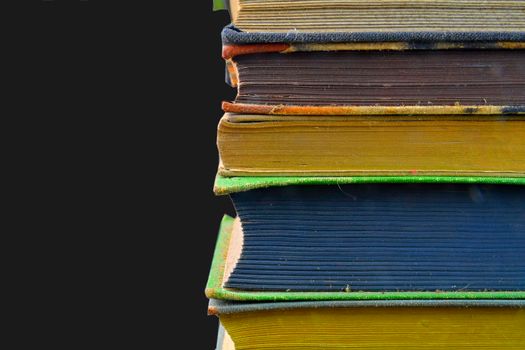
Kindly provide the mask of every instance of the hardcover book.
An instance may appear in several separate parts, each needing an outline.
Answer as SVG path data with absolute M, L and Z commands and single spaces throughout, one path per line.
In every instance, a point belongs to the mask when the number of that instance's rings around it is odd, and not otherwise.
M 241 30 L 247 32 L 291 33 L 300 32 L 391 32 L 398 33 L 419 31 L 424 32 L 471 32 L 475 33 L 498 32 L 521 32 L 525 30 L 525 19 L 523 15 L 525 5 L 524 1 L 514 1 L 488 0 L 484 1 L 462 0 L 377 0 L 373 1 L 351 0 L 296 0 L 292 1 L 272 0 L 214 0 L 216 9 L 226 8 L 230 10 L 232 22 Z
M 219 324 L 219 328 L 217 337 L 216 350 L 235 350 L 235 346 L 229 335 L 221 324 Z
M 218 129 L 218 148 L 221 161 L 219 171 L 221 175 L 230 176 L 331 175 L 335 176 L 354 175 L 404 175 L 501 176 L 519 177 L 525 175 L 525 116 L 462 116 L 456 115 L 410 116 L 291 116 L 242 115 L 228 113 L 221 119 Z
M 217 140 L 220 162 L 214 190 L 217 195 L 230 195 L 238 217 L 223 217 L 205 292 L 209 299 L 208 314 L 220 317 L 217 350 L 277 350 L 408 349 L 501 350 L 525 349 L 525 139 L 525 0 L 214 0 L 214 9 L 228 9 L 233 23 L 221 32 L 228 83 L 238 91 L 234 101 L 222 103 L 225 114 L 219 123 Z
M 452 299 L 494 298 L 505 299 L 525 297 L 525 209 L 523 179 L 422 177 L 374 178 L 217 178 L 216 192 L 230 194 L 238 215 L 236 220 L 226 217 L 222 224 L 206 292 L 209 298 L 239 300 L 335 300 L 368 299 Z
M 266 114 L 297 115 L 354 115 L 431 114 L 513 114 L 525 112 L 525 67 L 522 63 L 525 59 L 525 42 L 519 42 L 355 42 L 336 43 L 330 42 L 294 44 L 286 43 L 240 45 L 224 43 L 223 56 L 226 60 L 231 85 L 239 88 L 235 102 L 223 102 L 223 108 L 225 112 Z
M 303 349 L 322 350 L 361 349 L 365 350 L 414 349 L 441 350 L 445 349 L 464 350 L 521 349 L 525 347 L 525 300 L 485 300 L 365 301 L 315 302 L 236 303 L 211 300 L 208 309 L 209 314 L 218 316 L 221 323 L 217 345 L 218 350 L 266 350 Z

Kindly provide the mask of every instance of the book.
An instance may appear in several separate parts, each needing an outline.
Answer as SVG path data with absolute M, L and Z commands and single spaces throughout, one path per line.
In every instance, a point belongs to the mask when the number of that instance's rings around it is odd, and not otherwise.
M 485 1 L 461 0 L 442 0 L 438 1 L 422 0 L 377 0 L 373 1 L 351 0 L 303 0 L 299 1 L 265 0 L 215 0 L 215 9 L 228 8 L 233 22 L 238 29 L 247 32 L 293 33 L 298 32 L 390 32 L 400 33 L 417 31 L 426 32 L 519 32 L 525 30 L 525 20 L 523 13 L 525 6 L 524 1 L 507 1 L 489 0 Z
M 265 114 L 296 115 L 359 115 L 428 114 L 508 114 L 525 113 L 525 69 L 522 63 L 525 58 L 525 42 L 481 42 L 378 42 L 312 43 L 292 44 L 286 43 L 237 45 L 225 44 L 223 50 L 231 85 L 239 89 L 234 102 L 223 102 L 223 110 L 227 112 Z
M 217 336 L 216 350 L 235 350 L 235 346 L 231 338 L 222 325 L 219 323 L 218 335 Z
M 279 116 L 232 114 L 226 113 L 219 123 L 217 141 L 220 158 L 219 174 L 228 176 L 302 175 L 338 176 L 351 175 L 404 175 L 503 176 L 519 177 L 525 175 L 525 115 L 505 116 L 463 116 L 455 115 L 412 116 Z
M 216 192 L 229 193 L 237 211 L 238 219 L 224 217 L 206 291 L 208 298 L 239 300 L 344 300 L 367 299 L 426 299 L 525 298 L 525 261 L 521 258 L 525 252 L 525 224 L 524 179 L 506 179 L 507 185 L 499 178 L 445 178 L 405 177 L 368 180 L 360 178 L 218 178 Z
M 525 300 L 476 300 L 372 301 L 306 302 L 240 303 L 210 300 L 208 313 L 219 317 L 221 323 L 217 350 L 297 349 L 328 350 L 354 349 L 373 350 L 404 349 L 423 349 L 432 350 L 453 349 L 457 350 L 478 349 L 522 349 L 525 345 Z

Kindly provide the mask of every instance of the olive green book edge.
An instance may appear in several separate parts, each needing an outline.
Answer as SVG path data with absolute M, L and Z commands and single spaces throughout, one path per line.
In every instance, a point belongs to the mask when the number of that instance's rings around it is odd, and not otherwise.
M 213 11 L 226 10 L 228 9 L 226 2 L 229 0 L 213 0 Z
M 363 176 L 341 177 L 316 177 L 308 176 L 304 177 L 284 176 L 264 176 L 226 177 L 218 174 L 215 179 L 214 190 L 215 194 L 220 195 L 224 195 L 237 192 L 241 192 L 260 188 L 299 185 L 334 185 L 372 183 L 453 183 L 478 184 L 525 185 L 525 177 L 458 176 Z
M 447 299 L 525 299 L 525 291 L 511 292 L 463 292 L 459 291 L 455 292 L 293 292 L 243 291 L 223 288 L 223 279 L 225 263 L 229 245 L 231 232 L 233 227 L 233 218 L 225 215 L 222 220 L 220 228 L 211 268 L 205 292 L 206 296 L 211 299 L 238 301 L 315 301 L 327 300 L 329 301 L 346 300 L 414 300 Z

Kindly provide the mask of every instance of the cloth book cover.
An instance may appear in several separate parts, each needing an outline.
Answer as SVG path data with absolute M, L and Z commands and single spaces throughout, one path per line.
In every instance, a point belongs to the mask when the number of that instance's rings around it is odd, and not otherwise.
M 239 113 L 293 115 L 381 115 L 412 114 L 513 114 L 525 112 L 525 68 L 522 63 L 525 59 L 525 43 L 521 41 L 401 41 L 379 42 L 348 42 L 292 43 L 288 42 L 251 44 L 239 43 L 232 44 L 230 38 L 235 31 L 227 28 L 224 32 L 223 56 L 226 61 L 230 84 L 238 89 L 235 102 L 223 102 L 223 111 Z
M 209 298 L 240 300 L 313 300 L 390 299 L 422 299 L 523 298 L 525 294 L 525 264 L 522 257 L 525 252 L 525 211 L 523 178 L 386 177 L 378 178 L 223 178 L 218 176 L 215 191 L 222 194 L 229 193 L 237 211 L 238 219 L 224 218 L 206 291 Z
M 222 103 L 226 113 L 219 123 L 217 139 L 220 161 L 214 192 L 231 197 L 238 217 L 223 216 L 205 293 L 210 300 L 207 312 L 220 318 L 216 350 L 457 349 L 525 349 L 525 127 L 525 1 L 421 0 L 214 0 L 214 8 L 229 10 L 232 23 L 221 32 L 228 83 L 238 91 L 234 101 Z
M 466 116 L 452 115 L 408 116 L 278 116 L 235 114 L 228 113 L 219 121 L 217 142 L 220 158 L 219 174 L 226 176 L 284 176 L 413 175 L 490 176 L 504 176 L 517 177 L 525 175 L 525 115 Z
M 219 350 L 248 349 L 252 350 L 261 349 L 367 349 L 371 350 L 398 349 L 487 349 L 520 349 L 525 347 L 525 317 L 525 300 L 442 300 L 344 301 L 244 303 L 210 300 L 208 313 L 219 317 L 221 323 L 217 344 Z

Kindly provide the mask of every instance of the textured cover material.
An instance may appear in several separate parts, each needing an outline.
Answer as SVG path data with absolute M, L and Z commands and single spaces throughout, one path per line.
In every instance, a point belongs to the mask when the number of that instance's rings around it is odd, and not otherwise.
M 224 10 L 228 10 L 229 8 L 229 0 L 213 0 L 213 10 L 215 11 Z
M 307 185 L 336 185 L 366 183 L 440 183 L 491 184 L 525 185 L 525 178 L 521 177 L 470 177 L 448 176 L 365 176 L 343 177 L 254 177 L 225 177 L 217 174 L 215 181 L 214 192 L 218 195 L 223 195 L 237 192 L 241 192 L 259 188 L 264 188 L 278 186 Z
M 205 293 L 208 298 L 244 301 L 277 301 L 308 300 L 312 301 L 327 300 L 411 300 L 434 299 L 525 299 L 525 292 L 423 292 L 264 292 L 254 291 L 250 292 L 224 288 L 223 285 L 223 279 L 226 257 L 228 250 L 233 222 L 231 217 L 225 216 L 222 221 L 214 255 L 211 269 Z
M 525 308 L 525 300 L 494 300 L 490 299 L 468 300 L 358 300 L 336 301 L 320 301 L 276 302 L 236 302 L 214 299 L 210 299 L 208 309 L 208 313 L 212 315 L 230 314 L 268 310 L 288 310 L 310 308 L 308 309 L 328 308 L 385 307 L 465 307 L 500 307 Z
M 250 104 L 223 102 L 222 105 L 223 112 L 234 113 L 280 115 L 311 115 L 315 116 L 320 115 L 334 116 L 347 115 L 371 115 L 375 116 L 402 115 L 502 115 L 525 114 L 525 105 L 521 106 L 466 105 L 452 106 L 418 106 L 414 105 L 402 106 L 351 106 L 347 105 L 319 106 L 309 105 L 305 106 L 287 105 Z M 230 76 L 227 73 L 226 83 L 231 84 Z
M 240 30 L 231 25 L 224 27 L 222 34 L 222 40 L 224 44 L 245 44 L 268 43 L 332 43 L 355 42 L 389 42 L 393 41 L 410 42 L 440 42 L 483 41 L 525 41 L 525 32 L 416 32 L 352 32 L 330 33 L 308 33 L 291 31 L 286 33 L 247 33 Z
M 431 42 L 415 42 L 362 42 L 324 43 L 271 43 L 249 44 L 223 44 L 222 51 L 222 57 L 226 60 L 243 55 L 259 53 L 281 53 L 286 54 L 296 52 L 351 51 L 395 51 L 418 50 L 446 50 L 469 49 L 525 49 L 525 42 L 521 41 L 487 41 Z

